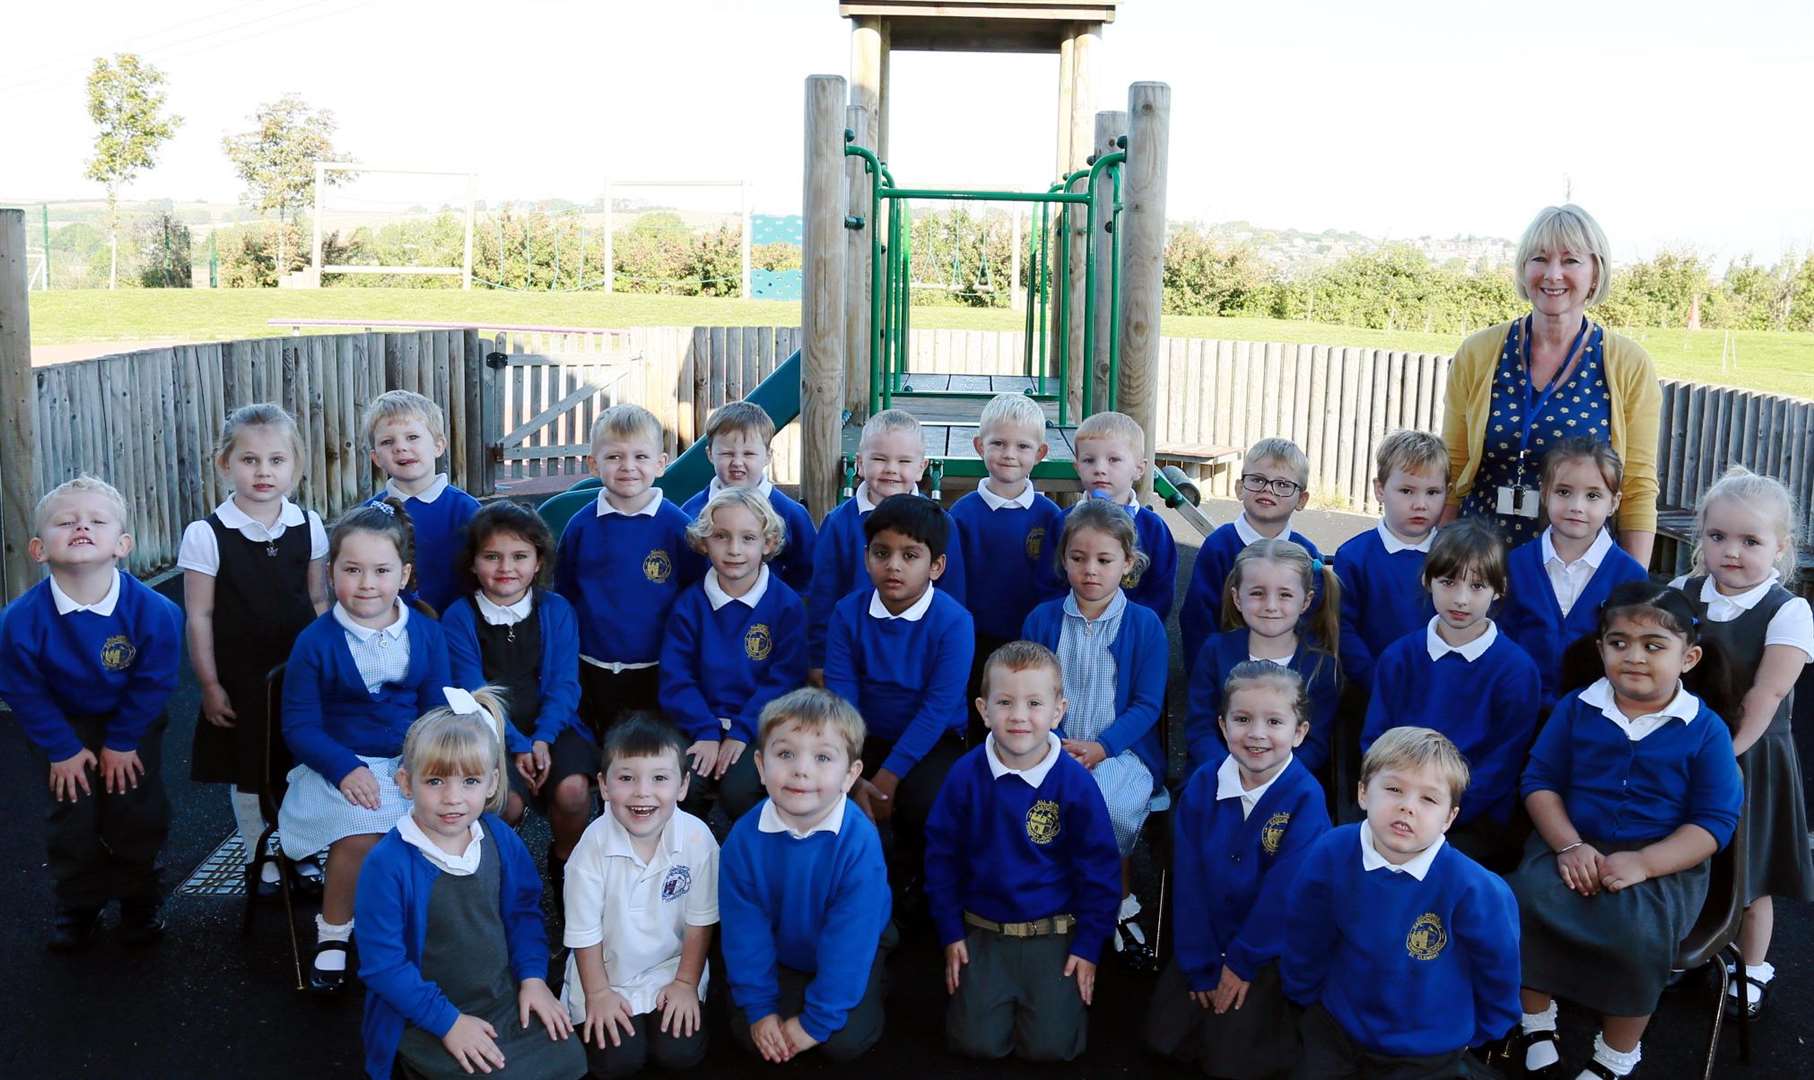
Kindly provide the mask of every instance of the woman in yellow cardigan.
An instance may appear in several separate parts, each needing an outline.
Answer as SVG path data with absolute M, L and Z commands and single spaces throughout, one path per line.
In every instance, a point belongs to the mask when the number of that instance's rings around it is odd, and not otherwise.
M 1477 332 L 1465 340 L 1452 361 L 1447 382 L 1444 433 L 1450 456 L 1450 501 L 1443 520 L 1465 515 L 1485 518 L 1501 529 L 1509 548 L 1533 539 L 1543 531 L 1537 489 L 1542 457 L 1553 441 L 1583 435 L 1609 442 L 1625 463 L 1623 495 L 1617 521 L 1617 541 L 1639 562 L 1648 566 L 1656 528 L 1656 460 L 1662 394 L 1651 359 L 1640 345 L 1589 320 L 1584 312 L 1609 292 L 1610 264 L 1605 234 L 1585 209 L 1572 205 L 1544 208 L 1527 229 L 1518 249 L 1516 287 L 1533 308 L 1525 317 Z

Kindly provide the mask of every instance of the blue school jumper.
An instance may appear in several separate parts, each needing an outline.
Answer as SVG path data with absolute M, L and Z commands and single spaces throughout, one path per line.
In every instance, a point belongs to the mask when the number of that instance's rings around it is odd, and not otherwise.
M 1227 752 L 1217 723 L 1222 707 L 1222 688 L 1230 670 L 1249 659 L 1249 629 L 1241 628 L 1210 636 L 1191 666 L 1186 715 L 1186 735 L 1188 750 L 1188 776 L 1204 765 L 1217 765 Z M 1310 701 L 1309 732 L 1294 754 L 1308 770 L 1319 771 L 1328 759 L 1336 709 L 1342 693 L 1338 661 L 1312 645 L 1307 628 L 1299 626 L 1297 650 L 1284 666 L 1301 675 Z
M 1197 657 L 1205 640 L 1221 628 L 1222 598 L 1226 579 L 1232 568 L 1236 557 L 1247 545 L 1232 522 L 1216 529 L 1201 545 L 1178 617 L 1185 657 Z M 1288 530 L 1284 537 L 1304 547 L 1313 558 L 1320 558 L 1320 552 L 1308 538 L 1295 531 Z M 1320 596 L 1321 581 L 1313 581 L 1314 588 Z
M 420 965 L 426 942 L 429 907 L 434 886 L 442 871 L 392 829 L 372 850 L 360 870 L 355 902 L 355 921 L 358 928 L 359 974 L 367 989 L 362 1026 L 366 1073 L 374 1080 L 389 1080 L 406 1022 L 441 1038 L 461 1015 L 436 984 L 423 980 Z M 500 857 L 500 914 L 506 936 L 512 976 L 516 982 L 547 977 L 547 942 L 541 914 L 541 878 L 522 839 L 494 813 L 481 817 L 489 854 Z
M 694 741 L 729 739 L 755 743 L 762 708 L 778 697 L 804 685 L 806 673 L 804 632 L 805 612 L 798 595 L 778 576 L 769 572 L 765 589 L 753 608 L 734 598 L 715 610 L 703 583 L 688 589 L 674 605 L 661 654 L 659 702 L 664 715 Z M 720 718 L 730 720 L 729 731 L 722 729 Z
M 826 662 L 826 636 L 833 610 L 846 595 L 873 587 L 863 558 L 867 543 L 863 523 L 868 514 L 861 509 L 855 496 L 839 504 L 822 522 L 815 547 L 812 582 L 804 598 L 808 617 L 808 667 L 823 668 Z M 963 605 L 966 598 L 966 576 L 961 527 L 953 520 L 947 542 L 945 570 L 934 584 L 936 589 Z
M 836 831 L 818 826 L 805 837 L 759 829 L 766 803 L 737 820 L 720 854 L 718 894 L 726 975 L 734 1003 L 752 1023 L 778 1012 L 778 965 L 815 976 L 806 988 L 800 1022 L 809 1035 L 822 1042 L 844 1027 L 849 1011 L 862 1001 L 880 940 L 890 918 L 892 901 L 879 837 L 872 822 L 847 798 Z
M 440 613 L 462 593 L 461 574 L 454 564 L 463 545 L 465 524 L 479 511 L 480 505 L 475 497 L 448 482 L 430 502 L 413 495 L 403 501 L 413 529 L 414 549 L 411 588 L 405 592 L 405 600 L 419 598 Z M 366 501 L 369 506 L 390 495 L 388 489 L 381 489 Z
M 1372 1053 L 1396 1057 L 1445 1055 L 1505 1036 L 1520 1020 L 1520 923 L 1515 900 L 1507 884 L 1446 842 L 1437 850 L 1421 882 L 1410 872 L 1363 868 L 1360 834 L 1365 822 L 1339 827 L 1323 835 L 1307 852 L 1288 893 L 1285 945 L 1280 968 L 1285 993 L 1304 1008 L 1320 1002 L 1357 1046 Z
M 1284 950 L 1286 899 L 1299 865 L 1313 843 L 1331 828 L 1322 787 L 1295 756 L 1271 783 L 1250 813 L 1243 817 L 1241 798 L 1218 799 L 1218 768 L 1197 769 L 1183 791 L 1174 814 L 1174 951 L 1191 991 L 1216 990 L 1223 964 L 1249 983 L 1263 965 L 1278 959 Z
M 925 889 L 942 945 L 966 939 L 965 911 L 999 923 L 1030 922 L 1066 913 L 1077 919 L 1069 953 L 1094 964 L 1113 929 L 1121 897 L 1119 853 L 1103 795 L 1088 770 L 1062 751 L 1055 739 L 1048 739 L 1051 764 L 1035 786 L 1027 775 L 1008 773 L 994 777 L 987 746 L 971 749 L 950 770 L 927 819 Z
M 1417 725 L 1437 730 L 1452 740 L 1470 764 L 1470 780 L 1455 823 L 1462 826 L 1484 816 L 1502 824 L 1509 819 L 1518 800 L 1519 776 L 1538 726 L 1539 677 L 1532 660 L 1502 632 L 1473 662 L 1453 651 L 1430 660 L 1427 626 L 1400 639 L 1379 656 L 1360 744 L 1363 754 L 1388 728 Z
M 1504 632 L 1519 644 L 1536 663 L 1542 682 L 1542 706 L 1550 709 L 1559 695 L 1563 653 L 1574 641 L 1598 631 L 1599 610 L 1614 587 L 1625 582 L 1647 580 L 1647 570 L 1616 544 L 1608 550 L 1565 619 L 1562 614 L 1553 587 L 1543 563 L 1541 535 L 1513 549 L 1508 556 L 1508 592 L 1496 620 Z
M 813 574 L 817 534 L 807 509 L 771 483 L 767 498 L 770 505 L 781 518 L 785 528 L 785 541 L 781 550 L 770 563 L 771 569 L 798 594 L 805 594 L 809 589 Z M 711 485 L 683 503 L 682 510 L 690 521 L 696 520 L 715 491 Z
M 1131 748 L 1147 767 L 1156 789 L 1164 784 L 1167 773 L 1166 749 L 1161 744 L 1157 722 L 1164 705 L 1170 647 L 1162 620 L 1147 607 L 1130 603 L 1124 610 L 1117 637 L 1107 647 L 1116 667 L 1115 720 L 1098 737 L 1110 759 Z M 1023 624 L 1021 636 L 1056 652 L 1064 625 L 1064 597 L 1038 605 Z
M 590 742 L 593 738 L 589 726 L 578 717 L 580 694 L 578 677 L 579 639 L 577 618 L 570 603 L 560 595 L 536 587 L 533 606 L 542 637 L 539 681 L 540 709 L 532 736 L 523 734 L 514 723 L 506 726 L 507 748 L 512 754 L 530 752 L 534 740 L 553 744 L 564 729 L 571 727 Z M 454 684 L 473 691 L 490 683 L 483 669 L 477 629 L 480 619 L 472 596 L 462 596 L 451 604 L 441 619 Z
M 1523 773 L 1522 794 L 1546 790 L 1561 794 L 1569 819 L 1582 838 L 1597 844 L 1637 846 L 1663 839 L 1685 823 L 1702 827 L 1723 847 L 1732 839 L 1743 802 L 1742 782 L 1725 722 L 1702 702 L 1693 721 L 1669 720 L 1654 732 L 1635 742 L 1597 706 L 1582 701 L 1580 689 L 1562 696 L 1537 739 Z
M 706 564 L 689 546 L 685 534 L 689 520 L 679 507 L 662 497 L 653 514 L 597 513 L 597 505 L 578 511 L 569 521 L 558 544 L 555 589 L 572 603 L 578 618 L 581 656 L 602 663 L 657 663 L 669 613 L 681 593 L 702 578 Z
M 410 657 L 405 679 L 381 685 L 376 693 L 368 692 L 346 641 L 346 632 L 329 609 L 301 632 L 287 662 L 283 695 L 283 736 L 297 759 L 335 786 L 361 765 L 360 756 L 389 758 L 399 754 L 409 727 L 426 711 L 446 704 L 444 688 L 451 684 L 445 635 L 437 621 L 414 614 L 407 623 Z
M 966 565 L 987 569 L 966 582 L 965 604 L 974 617 L 978 635 L 1003 641 L 1017 639 L 1024 619 L 1037 604 L 1063 594 L 1062 577 L 1056 568 L 1056 550 L 1063 528 L 1065 512 L 1046 496 L 1034 493 L 1031 507 L 1008 505 L 992 510 L 981 494 L 973 492 L 959 499 L 949 514 L 957 522 Z
M 920 618 L 876 618 L 869 613 L 874 589 L 851 594 L 840 600 L 831 616 L 823 685 L 855 705 L 865 720 L 868 736 L 893 743 L 881 767 L 901 778 L 948 732 L 963 732 L 966 719 L 965 691 L 974 652 L 974 626 L 969 614 L 956 599 L 930 588 L 931 603 Z
M 120 590 L 111 616 L 83 610 L 59 615 L 48 578 L 33 586 L 0 613 L 0 693 L 29 738 L 54 763 L 79 754 L 83 748 L 69 718 L 108 716 L 104 746 L 119 752 L 136 751 L 147 732 L 156 724 L 177 684 L 182 642 L 182 613 L 176 605 L 129 574 L 118 570 Z
M 1383 524 L 1349 539 L 1338 548 L 1334 565 L 1342 587 L 1340 657 L 1345 677 L 1364 690 L 1370 688 L 1372 669 L 1379 654 L 1400 638 L 1425 625 L 1434 614 L 1430 594 L 1421 583 L 1427 552 L 1410 546 L 1388 553 L 1382 532 Z

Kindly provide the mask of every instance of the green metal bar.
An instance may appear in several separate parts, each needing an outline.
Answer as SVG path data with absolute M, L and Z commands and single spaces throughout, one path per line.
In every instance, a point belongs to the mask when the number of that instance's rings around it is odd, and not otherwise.
M 1120 362 L 1119 309 L 1119 279 L 1121 240 L 1120 218 L 1123 207 L 1120 200 L 1120 168 L 1113 172 L 1111 227 L 1111 255 L 1109 346 L 1109 364 L 1107 390 L 1108 401 L 1107 408 L 1111 411 L 1118 410 L 1118 377 Z
M 912 237 L 913 223 L 910 204 L 899 204 L 907 208 L 904 223 L 906 238 L 902 248 L 900 295 L 900 331 L 898 341 L 897 367 L 894 373 L 895 389 L 899 386 L 908 370 L 911 352 L 911 300 L 912 272 L 911 267 L 913 242 Z
M 1121 164 L 1127 158 L 1124 151 L 1099 156 L 1088 169 L 1086 190 L 1090 197 L 1085 246 L 1085 300 L 1083 342 L 1083 355 L 1087 373 L 1082 388 L 1082 405 L 1085 418 L 1095 412 L 1093 368 L 1097 318 L 1095 313 L 1097 226 L 1095 215 L 1097 186 L 1103 173 Z
M 866 172 L 871 176 L 870 211 L 867 224 L 871 245 L 870 383 L 867 403 L 869 414 L 876 412 L 880 399 L 878 384 L 882 366 L 884 298 L 882 294 L 884 271 L 882 260 L 883 246 L 880 233 L 881 189 L 885 183 L 892 187 L 892 180 L 873 151 L 858 145 L 846 144 L 846 156 L 856 156 L 863 160 Z M 848 139 L 853 133 L 847 132 Z
M 1067 204 L 1061 207 L 1059 221 L 1060 235 L 1067 238 L 1067 243 L 1058 245 L 1059 267 L 1054 301 L 1057 313 L 1056 341 L 1058 353 L 1056 396 L 1058 400 L 1058 423 L 1061 428 L 1069 425 L 1068 379 L 1070 327 L 1070 262 L 1067 249 L 1070 234 L 1071 206 Z
M 885 193 L 886 198 L 906 200 L 1007 202 L 1083 203 L 1088 200 L 1085 193 L 1052 192 L 1044 193 L 1026 192 L 935 189 L 914 189 L 892 188 Z
M 1048 328 L 1050 324 L 1048 305 L 1050 285 L 1050 271 L 1048 251 L 1051 224 L 1050 219 L 1051 204 L 1042 204 L 1041 209 L 1041 225 L 1039 267 L 1039 393 L 1047 393 L 1046 381 L 1051 367 L 1048 343 Z
M 1037 257 L 1030 257 L 1029 261 L 1025 310 L 1025 323 L 1023 335 L 1023 374 L 1029 378 L 1034 376 L 1033 355 L 1034 342 L 1033 335 L 1035 311 L 1034 295 L 1038 269 Z M 1015 282 L 1013 287 L 1018 288 L 1020 283 Z

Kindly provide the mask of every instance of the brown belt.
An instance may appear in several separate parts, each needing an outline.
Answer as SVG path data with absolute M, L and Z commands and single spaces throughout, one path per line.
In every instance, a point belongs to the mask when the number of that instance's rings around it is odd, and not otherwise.
M 1061 914 L 1027 922 L 998 923 L 966 911 L 964 915 L 965 924 L 1011 938 L 1029 938 L 1070 933 L 1076 926 L 1076 917 L 1070 914 Z

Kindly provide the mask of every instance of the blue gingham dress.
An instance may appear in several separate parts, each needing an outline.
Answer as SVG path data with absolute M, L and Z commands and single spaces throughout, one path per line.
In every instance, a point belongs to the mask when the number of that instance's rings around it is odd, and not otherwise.
M 1068 707 L 1060 732 L 1063 738 L 1082 741 L 1095 739 L 1115 721 L 1117 667 L 1108 647 L 1116 637 L 1128 602 L 1124 592 L 1118 591 L 1103 614 L 1093 621 L 1082 617 L 1073 594 L 1066 597 L 1063 607 L 1064 617 L 1057 650 Z M 1129 855 L 1147 813 L 1155 782 L 1144 762 L 1130 749 L 1099 763 L 1091 772 L 1103 794 L 1121 855 Z
M 298 764 L 288 775 L 289 787 L 279 811 L 278 833 L 284 853 L 295 860 L 326 850 L 332 843 L 347 836 L 387 833 L 411 807 L 393 779 L 402 759 L 360 756 L 360 760 L 371 770 L 379 785 L 379 807 L 370 811 L 349 802 L 336 785 L 306 765 Z M 363 641 L 344 629 L 347 645 L 368 693 L 373 693 L 385 683 L 398 681 L 406 675 L 409 663 L 409 635 L 406 626 L 395 636 L 380 632 Z

